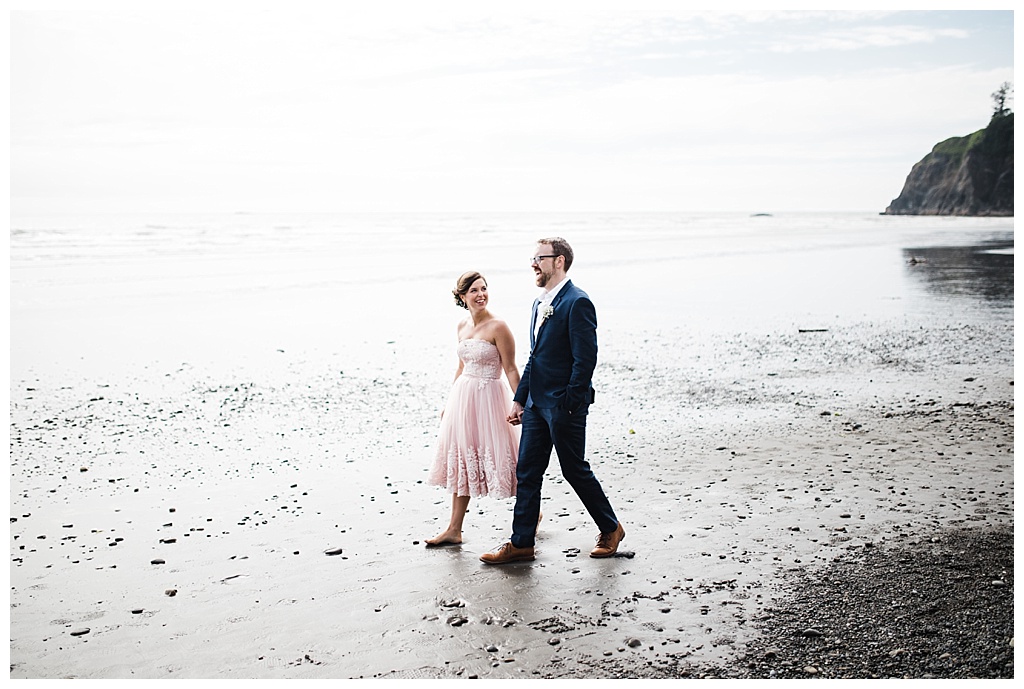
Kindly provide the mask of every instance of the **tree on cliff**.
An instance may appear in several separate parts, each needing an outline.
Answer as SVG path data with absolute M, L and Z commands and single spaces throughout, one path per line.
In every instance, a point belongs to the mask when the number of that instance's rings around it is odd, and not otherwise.
M 993 120 L 997 118 L 1005 116 L 1013 112 L 1006 105 L 1007 101 L 1012 99 L 1013 95 L 1013 86 L 1011 82 L 1003 82 L 997 91 L 991 94 L 991 96 L 995 103 L 994 111 L 992 117 Z

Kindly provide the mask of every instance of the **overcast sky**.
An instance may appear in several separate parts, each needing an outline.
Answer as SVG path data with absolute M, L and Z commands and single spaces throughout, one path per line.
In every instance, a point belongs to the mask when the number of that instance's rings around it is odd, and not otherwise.
M 234 4 L 174 5 L 182 11 L 131 10 L 122 2 L 105 11 L 16 11 L 11 14 L 11 188 L 13 213 L 113 211 L 821 211 L 881 211 L 899 194 L 909 169 L 939 141 L 985 127 L 993 109 L 990 94 L 1013 77 L 1013 13 L 1008 11 L 688 13 L 668 3 L 547 3 L 560 9 L 525 3 L 366 2 L 347 9 L 297 2 L 246 9 Z

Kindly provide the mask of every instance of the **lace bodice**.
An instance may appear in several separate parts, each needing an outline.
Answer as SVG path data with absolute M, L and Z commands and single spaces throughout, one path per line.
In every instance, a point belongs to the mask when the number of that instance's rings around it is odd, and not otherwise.
M 463 375 L 488 379 L 499 379 L 502 373 L 501 361 L 496 345 L 484 340 L 470 338 L 460 341 L 458 345 L 458 356 L 464 362 Z

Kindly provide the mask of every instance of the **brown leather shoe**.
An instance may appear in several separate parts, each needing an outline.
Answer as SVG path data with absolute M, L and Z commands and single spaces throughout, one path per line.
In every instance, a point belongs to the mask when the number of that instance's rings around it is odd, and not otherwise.
M 597 539 L 597 544 L 590 554 L 591 558 L 605 558 L 613 556 L 617 551 L 619 544 L 625 537 L 625 532 L 620 522 L 615 531 L 610 533 L 600 533 Z
M 522 561 L 531 561 L 535 559 L 535 551 L 534 547 L 517 548 L 511 542 L 507 542 L 495 550 L 495 551 L 481 555 L 480 560 L 485 563 L 494 565 L 511 563 Z

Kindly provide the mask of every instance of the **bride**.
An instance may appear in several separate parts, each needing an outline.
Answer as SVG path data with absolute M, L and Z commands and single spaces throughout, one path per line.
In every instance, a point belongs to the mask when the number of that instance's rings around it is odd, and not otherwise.
M 457 305 L 470 311 L 468 317 L 459 323 L 457 330 L 459 363 L 447 403 L 442 415 L 434 461 L 428 476 L 428 484 L 444 487 L 452 494 L 452 508 L 449 526 L 435 537 L 425 540 L 428 547 L 462 543 L 463 522 L 471 497 L 486 496 L 503 499 L 515 496 L 520 428 L 507 422 L 513 394 L 520 381 L 520 373 L 515 363 L 515 343 L 511 331 L 504 321 L 497 319 L 487 308 L 489 300 L 487 282 L 479 272 L 471 271 L 460 276 L 452 292 Z M 503 371 L 507 382 L 501 380 Z

